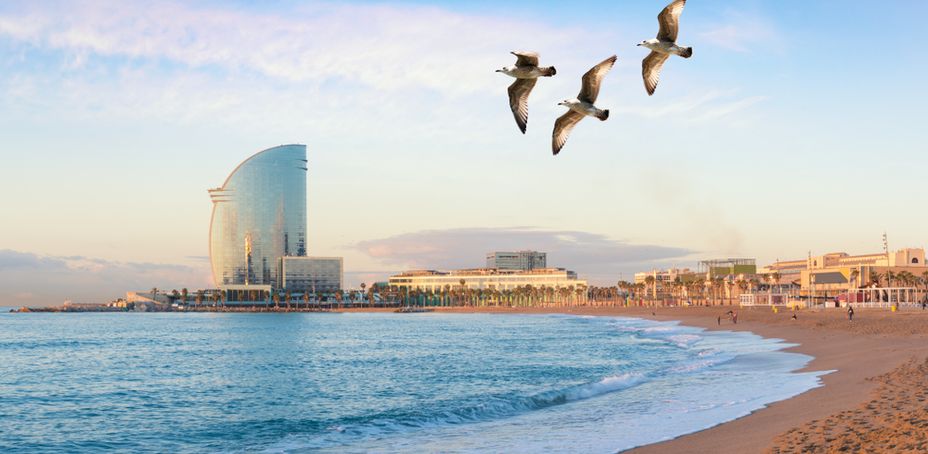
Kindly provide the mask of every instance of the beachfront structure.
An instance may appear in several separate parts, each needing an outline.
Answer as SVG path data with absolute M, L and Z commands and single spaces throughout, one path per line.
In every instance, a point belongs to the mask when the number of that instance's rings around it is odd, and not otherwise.
M 673 285 L 692 282 L 704 276 L 688 268 L 678 268 L 674 267 L 665 270 L 653 269 L 650 271 L 634 273 L 634 283 L 643 285 L 646 293 L 650 298 L 661 299 L 672 298 L 674 291 Z
M 800 296 L 812 300 L 832 300 L 836 298 L 853 301 L 857 300 L 890 299 L 895 293 L 909 300 L 923 298 L 923 292 L 916 289 L 916 280 L 928 278 L 928 267 L 925 262 L 925 250 L 921 248 L 904 248 L 896 251 L 858 255 L 850 255 L 844 252 L 837 252 L 814 256 L 810 255 L 805 259 L 785 261 L 778 261 L 759 270 L 759 275 L 768 282 L 777 281 L 782 284 L 788 283 L 797 288 Z
M 280 258 L 279 267 L 279 277 L 278 288 L 293 293 L 309 292 L 314 293 L 332 293 L 343 289 L 344 274 L 342 257 L 295 257 L 289 256 Z
M 499 251 L 487 253 L 486 258 L 486 268 L 491 268 L 501 270 L 514 270 L 527 271 L 537 269 L 543 269 L 547 267 L 546 262 L 546 253 L 528 250 L 513 252 L 503 252 Z
M 718 259 L 704 260 L 699 262 L 698 273 L 704 274 L 706 278 L 719 278 L 717 277 L 730 278 L 749 279 L 757 273 L 756 260 L 752 258 L 726 258 L 724 259 Z
M 513 290 L 521 287 L 530 286 L 534 288 L 546 287 L 551 288 L 587 288 L 587 281 L 579 279 L 576 273 L 562 268 L 546 268 L 527 271 L 511 270 L 501 270 L 493 268 L 480 268 L 452 271 L 418 270 L 406 272 L 389 277 L 389 285 L 393 288 L 436 292 L 449 289 L 459 290 L 463 287 L 472 290 Z
M 213 205 L 210 227 L 209 246 L 214 284 L 223 289 L 239 285 L 246 286 L 277 285 L 279 258 L 284 257 L 301 257 L 307 254 L 306 239 L 307 221 L 306 184 L 307 162 L 305 145 L 294 144 L 274 147 L 255 154 L 238 165 L 219 188 L 209 190 Z

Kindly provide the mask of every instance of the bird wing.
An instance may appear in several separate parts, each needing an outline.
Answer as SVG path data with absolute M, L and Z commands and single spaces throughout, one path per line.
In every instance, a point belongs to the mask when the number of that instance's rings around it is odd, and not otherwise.
M 679 25 L 679 18 L 683 10 L 686 0 L 675 0 L 664 8 L 658 16 L 659 26 L 659 31 L 656 39 L 663 41 L 675 42 L 677 38 Z
M 665 61 L 669 58 L 669 54 L 665 54 L 653 51 L 642 61 L 642 74 L 645 87 L 649 95 L 653 95 L 659 80 L 660 72 Z
M 523 134 L 526 132 L 527 121 L 528 117 L 528 107 L 527 102 L 529 95 L 536 83 L 537 79 L 518 79 L 510 85 L 508 89 L 509 99 L 510 106 L 516 122 Z
M 613 66 L 617 58 L 615 55 L 613 55 L 589 70 L 582 78 L 582 85 L 580 93 L 578 95 L 579 100 L 593 104 L 597 99 L 602 80 L 606 74 Z
M 570 110 L 556 120 L 552 137 L 552 150 L 554 155 L 558 154 L 565 144 L 572 130 L 579 121 L 583 119 L 584 115 L 575 111 Z
M 516 66 L 538 66 L 539 62 L 539 54 L 535 52 L 523 51 L 515 51 L 510 52 L 517 57 Z

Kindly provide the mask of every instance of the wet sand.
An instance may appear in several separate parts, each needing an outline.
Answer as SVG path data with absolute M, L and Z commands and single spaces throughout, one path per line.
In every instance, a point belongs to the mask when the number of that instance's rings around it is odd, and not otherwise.
M 928 448 L 928 401 L 928 311 L 910 310 L 893 313 L 885 309 L 857 310 L 853 321 L 848 321 L 842 309 L 797 311 L 797 320 L 791 320 L 792 311 L 773 312 L 768 308 L 722 307 L 663 308 L 580 307 L 568 308 L 463 308 L 441 309 L 441 312 L 554 313 L 589 315 L 632 316 L 664 321 L 677 320 L 686 325 L 711 329 L 750 331 L 767 338 L 778 338 L 800 345 L 787 350 L 808 354 L 815 358 L 805 370 L 835 370 L 822 378 L 824 385 L 787 400 L 774 403 L 747 416 L 695 433 L 628 451 L 635 453 L 703 453 L 884 452 L 926 452 Z M 732 324 L 724 315 L 720 326 L 716 319 L 730 309 L 738 312 L 738 324 Z

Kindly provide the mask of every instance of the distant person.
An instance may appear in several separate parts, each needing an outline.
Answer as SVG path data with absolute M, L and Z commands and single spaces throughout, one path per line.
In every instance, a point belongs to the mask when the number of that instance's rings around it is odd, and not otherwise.
M 849 305 L 848 308 L 847 313 L 849 321 L 852 321 L 853 319 L 854 312 L 853 307 Z
M 797 314 L 793 313 L 795 314 L 792 314 L 791 319 L 792 320 L 798 320 L 798 318 Z
M 737 324 L 737 316 L 738 318 L 737 312 L 732 311 L 732 320 L 734 324 Z
M 717 323 L 720 327 L 721 322 L 721 318 L 722 318 L 720 314 L 717 318 Z

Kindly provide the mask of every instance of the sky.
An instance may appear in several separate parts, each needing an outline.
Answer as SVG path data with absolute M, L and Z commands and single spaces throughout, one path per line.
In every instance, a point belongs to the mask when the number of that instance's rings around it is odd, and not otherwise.
M 645 93 L 639 67 L 647 52 L 634 44 L 654 36 L 664 0 L 581 2 L 386 2 L 206 1 L 202 2 L 42 1 L 6 0 L 0 4 L 0 305 L 37 305 L 110 300 L 131 289 L 209 287 L 208 232 L 211 203 L 207 193 L 248 156 L 274 145 L 300 142 L 308 146 L 309 254 L 345 257 L 346 284 L 368 283 L 409 268 L 481 267 L 488 250 L 538 249 L 548 252 L 548 265 L 572 268 L 593 284 L 608 285 L 654 267 L 693 266 L 700 258 L 755 257 L 760 264 L 835 251 L 879 252 L 886 231 L 891 249 L 925 246 L 926 159 L 924 140 L 926 51 L 921 30 L 928 6 L 923 0 L 886 2 L 690 0 L 683 13 L 678 43 L 694 47 L 692 59 L 670 58 L 654 97 Z M 552 123 L 564 110 L 556 102 L 576 95 L 583 72 L 614 53 L 619 60 L 604 81 L 597 104 L 612 111 L 609 120 L 580 122 L 558 157 L 550 153 Z M 530 98 L 527 135 L 520 134 L 509 110 L 506 90 L 512 79 L 493 70 L 514 63 L 513 50 L 538 51 L 543 65 L 555 65 L 558 75 L 539 81 Z

